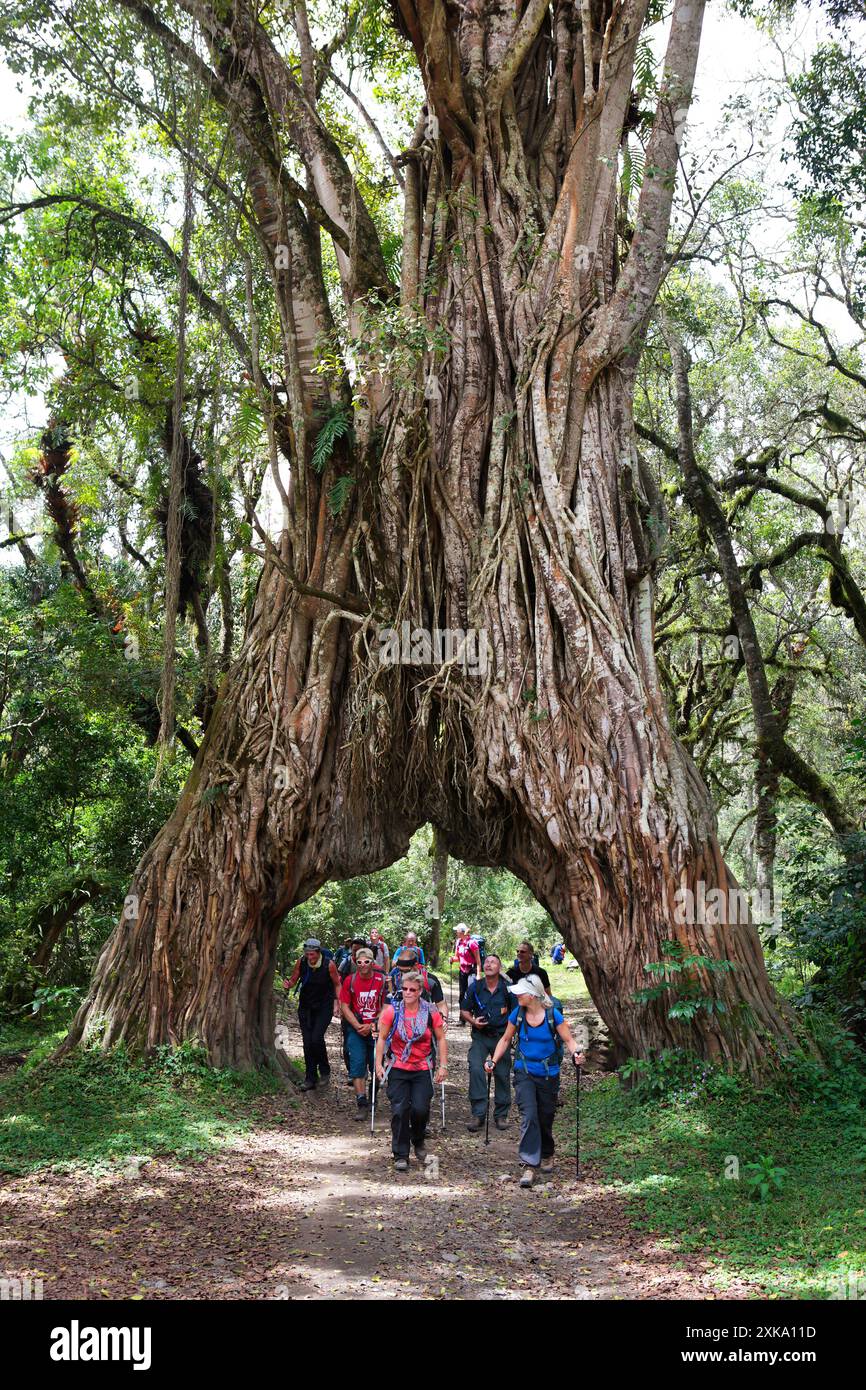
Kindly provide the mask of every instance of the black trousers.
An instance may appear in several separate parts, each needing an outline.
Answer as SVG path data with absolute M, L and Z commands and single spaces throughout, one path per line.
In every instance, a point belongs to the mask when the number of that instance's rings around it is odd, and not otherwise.
M 302 1036 L 305 1067 L 305 1080 L 313 1082 L 317 1081 L 317 1075 L 323 1078 L 330 1074 L 330 1067 L 325 1040 L 325 1036 L 333 1014 L 333 996 L 329 996 L 316 1004 L 309 1005 L 299 1004 L 298 1017 Z
M 422 1071 L 408 1071 L 393 1065 L 388 1075 L 387 1092 L 391 1110 L 392 1138 L 392 1151 L 395 1158 L 409 1158 L 410 1143 L 416 1148 L 424 1144 L 434 1091 L 430 1071 L 426 1068 Z
M 551 1157 L 554 1153 L 553 1125 L 556 1113 L 559 1084 L 559 1075 L 548 1078 L 514 1071 L 514 1087 L 521 1118 L 519 1157 L 523 1164 L 536 1168 L 543 1158 Z

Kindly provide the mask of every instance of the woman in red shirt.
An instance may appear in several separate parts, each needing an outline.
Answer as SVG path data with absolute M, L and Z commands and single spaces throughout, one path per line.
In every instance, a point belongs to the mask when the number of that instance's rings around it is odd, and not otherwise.
M 424 1144 L 433 1094 L 431 1045 L 435 1036 L 438 1050 L 438 1064 L 435 1076 L 436 1084 L 444 1083 L 447 1073 L 447 1046 L 442 1015 L 430 1004 L 421 998 L 423 979 L 417 972 L 408 972 L 402 979 L 402 1002 L 395 1007 L 387 1004 L 380 1015 L 376 1054 L 376 1074 L 381 1084 L 386 1080 L 392 1120 L 392 1149 L 396 1172 L 408 1171 L 410 1140 L 417 1160 L 423 1164 L 427 1156 Z M 387 1073 L 384 1062 L 386 1046 L 390 1054 Z
M 457 961 L 459 969 L 459 1010 L 462 1014 L 470 980 L 473 976 L 477 979 L 481 980 L 482 968 L 479 948 L 470 934 L 468 924 L 460 923 L 455 928 L 457 935 L 452 962 Z M 461 1016 L 459 1025 L 466 1026 L 465 1021 Z

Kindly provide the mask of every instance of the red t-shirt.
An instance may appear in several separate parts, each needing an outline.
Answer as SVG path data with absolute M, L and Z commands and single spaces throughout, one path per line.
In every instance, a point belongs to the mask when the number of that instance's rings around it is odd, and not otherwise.
M 432 1043 L 432 1029 L 441 1027 L 443 1023 L 442 1015 L 432 1007 L 429 1013 L 428 1027 L 419 1039 L 412 1041 L 408 1057 L 403 1060 L 403 1054 L 407 1044 L 396 1030 L 391 1041 L 391 1049 L 394 1059 L 394 1066 L 399 1070 L 418 1071 L 427 1069 Z M 386 1037 L 390 1032 L 394 1019 L 394 1006 L 387 1005 L 381 1015 L 380 1031 Z
M 385 983 L 383 974 L 374 971 L 373 975 L 365 982 L 357 972 L 348 976 L 343 983 L 340 993 L 340 1001 L 350 1007 L 361 1023 L 374 1022 L 378 1015 L 384 993 Z
M 476 969 L 476 957 L 477 947 L 475 942 L 469 938 L 461 938 L 456 942 L 455 953 L 458 959 L 459 968 L 462 973 L 468 973 Z

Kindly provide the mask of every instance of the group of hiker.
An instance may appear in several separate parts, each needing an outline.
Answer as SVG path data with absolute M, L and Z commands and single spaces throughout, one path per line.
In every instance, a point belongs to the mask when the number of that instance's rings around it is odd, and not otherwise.
M 390 1104 L 393 1160 L 397 1172 L 408 1171 L 411 1150 L 420 1164 L 427 1160 L 426 1135 L 436 1086 L 442 1088 L 444 1121 L 444 1086 L 447 1078 L 449 1009 L 440 980 L 428 967 L 416 934 L 409 931 L 392 956 L 380 933 L 373 929 L 368 936 L 346 940 L 333 956 L 316 937 L 307 940 L 285 988 L 298 988 L 298 1016 L 303 1041 L 305 1077 L 300 1089 L 308 1091 L 330 1080 L 330 1065 L 325 1039 L 332 1017 L 341 1019 L 344 1061 L 355 1096 L 356 1119 L 368 1119 L 380 1088 L 384 1086 Z M 505 972 L 498 954 L 484 950 L 484 939 L 463 923 L 457 925 L 451 963 L 459 966 L 458 1023 L 473 1030 L 469 1048 L 469 1132 L 476 1133 L 489 1124 L 492 1083 L 494 1127 L 505 1131 L 512 1101 L 512 1080 L 520 1118 L 521 1187 L 531 1187 L 537 1171 L 549 1174 L 554 1166 L 553 1126 L 558 1100 L 561 1065 L 567 1052 L 576 1068 L 584 1063 L 558 1001 L 550 995 L 550 980 L 529 941 L 520 942 L 513 965 Z

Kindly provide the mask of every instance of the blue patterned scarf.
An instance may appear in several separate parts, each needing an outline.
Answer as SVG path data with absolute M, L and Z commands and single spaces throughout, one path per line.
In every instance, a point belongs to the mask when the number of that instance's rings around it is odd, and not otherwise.
M 398 1007 L 395 1032 L 406 1045 L 399 1059 L 401 1063 L 407 1062 L 411 1055 L 413 1043 L 421 1040 L 430 1025 L 431 1006 L 426 1000 L 420 999 L 417 1014 L 408 1019 L 402 1002 Z M 407 1021 L 411 1027 L 407 1032 Z

